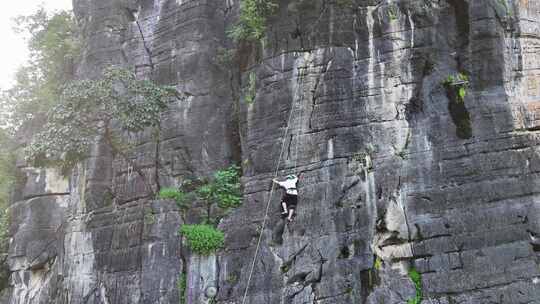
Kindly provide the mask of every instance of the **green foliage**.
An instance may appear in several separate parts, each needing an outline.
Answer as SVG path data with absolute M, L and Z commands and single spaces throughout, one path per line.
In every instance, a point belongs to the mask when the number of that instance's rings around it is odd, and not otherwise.
M 224 234 L 220 231 L 213 227 L 209 225 L 183 225 L 180 230 L 181 234 L 186 237 L 186 239 L 191 250 L 198 254 L 203 255 L 208 255 L 213 253 L 224 246 Z
M 204 198 L 210 200 L 217 202 L 219 207 L 225 209 L 238 207 L 241 203 L 242 199 L 242 195 L 240 183 L 240 168 L 234 165 L 224 170 L 217 171 L 214 175 L 214 179 L 207 185 L 207 189 L 204 190 L 205 194 Z
M 170 199 L 175 200 L 179 207 L 184 208 L 185 206 L 186 197 L 186 193 L 176 188 L 173 188 L 170 187 L 166 188 L 162 188 L 157 196 L 161 199 Z
M 256 94 L 256 75 L 254 72 L 250 72 L 249 75 L 247 91 L 244 99 L 247 104 L 253 104 L 255 100 Z
M 13 152 L 13 144 L 11 138 L 4 130 L 0 129 L 0 209 L 4 210 L 7 206 L 9 198 L 9 193 L 12 186 L 15 181 L 15 156 Z
M 237 274 L 235 273 L 230 273 L 226 279 L 226 282 L 230 284 L 234 284 L 238 282 L 238 278 L 239 279 Z
M 375 260 L 374 265 L 375 270 L 380 270 L 382 267 L 382 260 L 381 258 L 377 256 Z
M 139 132 L 148 127 L 155 127 L 159 124 L 161 112 L 166 108 L 168 101 L 178 93 L 174 87 L 158 86 L 148 80 L 137 80 L 134 74 L 128 70 L 115 68 L 106 68 L 102 78 L 95 80 L 85 80 L 72 82 L 65 87 L 60 97 L 60 101 L 47 113 L 47 120 L 42 132 L 35 135 L 30 144 L 25 150 L 27 159 L 32 165 L 40 167 L 45 166 L 59 167 L 65 173 L 77 163 L 85 159 L 88 155 L 91 144 L 98 138 L 104 138 L 111 147 L 115 153 L 123 151 L 125 146 L 114 132 Z
M 423 296 L 422 285 L 422 280 L 421 275 L 416 269 L 412 268 L 411 268 L 408 273 L 410 278 L 414 284 L 415 286 L 416 294 L 414 298 L 408 300 L 406 304 L 420 304 L 422 300 Z
M 464 102 L 464 98 L 465 98 L 467 93 L 466 91 L 467 85 L 468 87 L 469 80 L 468 76 L 462 73 L 458 73 L 457 75 L 450 75 L 443 81 L 443 85 L 447 90 L 454 91 L 454 96 L 455 94 L 457 98 L 456 101 L 459 102 Z
M 217 171 L 211 180 L 200 183 L 194 182 L 184 182 L 182 185 L 183 190 L 175 188 L 164 188 L 159 192 L 159 197 L 165 199 L 173 199 L 184 206 L 186 206 L 186 201 L 191 197 L 195 199 L 206 201 L 208 212 L 206 222 L 217 222 L 210 214 L 211 206 L 215 204 L 219 207 L 226 210 L 238 206 L 241 202 L 240 168 L 234 165 L 222 170 Z M 207 224 L 198 224 L 194 225 L 183 225 L 179 231 L 185 238 L 189 247 L 194 252 L 201 255 L 208 255 L 216 251 L 224 246 L 224 237 L 223 233 L 212 226 Z M 180 303 L 185 303 L 185 278 L 179 280 Z
M 442 83 L 446 90 L 446 94 L 449 100 L 449 111 L 452 119 L 456 127 L 456 134 L 459 138 L 466 139 L 472 137 L 472 130 L 469 112 L 468 111 L 465 106 L 465 98 L 467 94 L 466 90 L 469 84 L 469 80 L 468 76 L 462 73 L 458 73 L 457 75 L 449 75 Z
M 187 182 L 180 189 L 174 188 L 163 188 L 160 192 L 158 196 L 163 199 L 173 199 L 178 203 L 179 207 L 184 208 L 188 207 L 187 202 L 190 200 L 194 201 L 199 200 L 205 202 L 207 206 L 207 217 L 206 222 L 210 223 L 218 221 L 210 215 L 211 206 L 215 205 L 224 210 L 228 210 L 239 206 L 242 201 L 242 195 L 240 179 L 240 167 L 234 165 L 225 169 L 215 172 L 212 179 L 208 181 L 199 181 L 199 183 Z M 194 188 L 194 184 L 199 184 Z
M 241 2 L 239 22 L 228 32 L 230 37 L 237 41 L 243 40 L 252 41 L 256 41 L 262 39 L 265 35 L 267 23 L 267 18 L 275 13 L 278 6 L 277 0 L 244 0 Z
M 186 302 L 186 298 L 187 280 L 187 276 L 185 273 L 181 273 L 179 277 L 177 282 L 177 286 L 179 294 L 179 304 L 185 304 Z
M 0 121 L 6 122 L 11 128 L 16 129 L 32 118 L 43 115 L 56 103 L 59 98 L 63 84 L 73 77 L 74 71 L 74 63 L 79 56 L 81 45 L 79 31 L 73 14 L 68 11 L 62 11 L 49 15 L 42 7 L 33 15 L 17 17 L 15 30 L 28 37 L 28 45 L 30 52 L 30 60 L 16 72 L 14 85 L 9 89 L 1 92 L 0 102 L 3 109 Z
M 15 157 L 14 148 L 14 144 L 11 137 L 7 134 L 5 130 L 0 129 L 0 211 L 5 209 L 8 204 L 11 189 L 16 179 Z
M 464 87 L 460 87 L 458 90 L 458 96 L 460 101 L 463 102 L 466 95 L 466 91 Z
M 0 129 L 0 256 L 3 256 L 8 251 L 8 239 L 9 217 L 8 209 L 11 191 L 16 179 L 15 156 L 13 150 L 13 143 L 11 138 L 4 130 Z M 0 260 L 0 292 L 8 286 L 9 278 L 9 268 Z
M 387 13 L 390 20 L 393 21 L 398 20 L 398 18 L 399 8 L 395 5 L 390 5 L 388 8 Z
M 456 78 L 452 75 L 450 75 L 443 81 L 443 85 L 448 86 L 448 85 L 452 85 L 454 83 L 455 79 Z

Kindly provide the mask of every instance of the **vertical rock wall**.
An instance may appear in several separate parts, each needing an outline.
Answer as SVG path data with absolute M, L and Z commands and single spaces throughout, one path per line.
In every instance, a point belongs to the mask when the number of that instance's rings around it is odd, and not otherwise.
M 281 7 L 279 15 L 271 19 L 270 33 L 262 53 L 252 54 L 244 79 L 252 72 L 257 76 L 255 103 L 244 107 L 243 124 L 243 157 L 245 161 L 245 207 L 220 225 L 228 234 L 228 250 L 222 258 L 220 300 L 227 303 L 240 303 L 251 265 L 245 263 L 246 254 L 253 255 L 273 172 L 276 165 L 284 132 L 288 129 L 280 175 L 301 171 L 298 216 L 291 225 L 279 219 L 279 197 L 273 197 L 269 224 L 264 231 L 262 245 L 246 303 L 404 303 L 415 296 L 415 288 L 406 273 L 412 266 L 420 272 L 426 303 L 523 303 L 539 301 L 537 246 L 531 243 L 531 231 L 538 231 L 537 171 L 534 164 L 538 154 L 533 105 L 538 103 L 535 79 L 538 68 L 533 49 L 537 41 L 538 5 L 529 1 L 455 1 L 291 1 Z M 445 78 L 463 73 L 470 77 L 463 104 L 453 100 L 443 85 Z M 228 276 L 242 278 L 234 283 L 227 281 Z M 294 115 L 287 126 L 287 117 L 292 110 Z
M 189 96 L 186 100 L 173 103 L 163 117 L 160 134 L 126 134 L 126 138 L 138 148 L 130 157 L 156 182 L 164 186 L 174 185 L 184 178 L 204 176 L 233 162 L 243 164 L 244 204 L 219 223 L 226 236 L 226 248 L 211 258 L 194 257 L 182 246 L 177 230 L 183 221 L 173 201 L 148 200 L 148 189 L 129 165 L 98 142 L 88 162 L 79 166 L 67 183 L 53 172 L 22 167 L 28 179 L 13 207 L 12 240 L 9 259 L 12 289 L 10 303 L 179 303 L 177 285 L 181 273 L 188 274 L 187 298 L 189 303 L 204 303 L 217 287 L 216 303 L 242 303 L 259 232 L 263 238 L 245 303 L 405 303 L 417 293 L 406 271 L 413 267 L 421 273 L 424 303 L 536 303 L 540 301 L 538 172 L 540 167 L 537 107 L 540 96 L 538 56 L 540 5 L 533 1 L 465 0 L 372 1 L 368 0 L 281 0 L 277 14 L 269 18 L 268 37 L 262 43 L 240 44 L 235 61 L 227 60 L 232 44 L 225 31 L 238 18 L 238 0 L 74 0 L 74 8 L 85 35 L 84 59 L 77 74 L 81 77 L 97 77 L 105 65 L 134 66 L 139 76 L 174 85 Z M 279 174 L 301 173 L 298 213 L 292 224 L 279 218 L 279 193 L 274 193 L 265 230 L 261 226 L 270 192 L 270 182 L 279 161 Z M 469 76 L 463 104 L 455 99 L 442 82 L 460 72 Z M 254 93 L 254 103 L 246 102 L 246 96 Z
M 92 156 L 85 164 L 81 164 L 70 178 L 70 185 L 62 199 L 50 196 L 44 186 L 36 190 L 37 200 L 26 195 L 14 204 L 14 239 L 11 246 L 10 265 L 13 272 L 11 283 L 13 289 L 9 303 L 127 303 L 179 303 L 179 294 L 177 285 L 188 258 L 181 246 L 178 229 L 182 221 L 175 203 L 170 201 L 148 200 L 148 188 L 124 159 L 114 156 L 105 144 L 98 143 L 92 151 Z M 216 63 L 216 49 L 222 46 L 225 35 L 225 6 L 215 1 L 96 1 L 76 0 L 74 10 L 84 35 L 84 51 L 77 75 L 82 78 L 98 77 L 104 67 L 112 65 L 134 68 L 140 77 L 151 78 L 162 84 L 175 85 L 189 96 L 187 100 L 174 102 L 163 116 L 159 138 L 149 132 L 144 134 L 126 134 L 124 138 L 137 147 L 130 157 L 152 180 L 166 186 L 175 184 L 183 177 L 205 176 L 239 158 L 239 142 L 233 108 L 230 72 Z M 38 266 L 33 266 L 39 246 L 51 244 L 48 255 L 41 257 Z M 34 187 L 35 182 L 31 179 L 28 184 Z

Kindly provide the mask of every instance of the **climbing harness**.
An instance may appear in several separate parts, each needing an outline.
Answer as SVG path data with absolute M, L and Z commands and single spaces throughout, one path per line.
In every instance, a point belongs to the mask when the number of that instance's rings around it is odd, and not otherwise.
M 259 253 L 263 234 L 267 221 L 271 201 L 275 188 L 275 184 L 273 181 L 272 184 L 271 189 L 266 206 L 265 213 L 259 235 L 256 248 L 250 270 L 245 290 L 243 297 L 242 304 L 245 304 L 256 261 Z M 294 109 L 294 103 L 290 112 L 282 142 L 279 156 L 276 168 L 274 174 L 274 180 L 278 175 L 280 166 L 283 155 L 288 132 L 293 115 Z M 295 174 L 297 173 L 297 160 L 298 150 L 299 134 L 302 127 L 303 120 L 303 116 L 301 104 L 301 99 L 299 95 L 297 99 L 299 102 L 299 110 L 302 111 L 300 116 L 298 132 L 296 141 L 294 166 L 293 166 Z M 301 86 L 299 84 L 298 87 L 297 94 L 299 91 Z

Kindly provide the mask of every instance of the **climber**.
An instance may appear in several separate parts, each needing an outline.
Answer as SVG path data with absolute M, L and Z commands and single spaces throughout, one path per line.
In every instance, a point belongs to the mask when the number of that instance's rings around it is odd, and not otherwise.
M 295 175 L 288 175 L 284 181 L 278 181 L 277 179 L 273 179 L 273 182 L 278 184 L 282 188 L 285 190 L 285 191 L 282 197 L 281 203 L 283 210 L 282 215 L 287 217 L 287 221 L 291 222 L 296 208 L 297 202 L 298 191 L 297 190 L 298 177 Z

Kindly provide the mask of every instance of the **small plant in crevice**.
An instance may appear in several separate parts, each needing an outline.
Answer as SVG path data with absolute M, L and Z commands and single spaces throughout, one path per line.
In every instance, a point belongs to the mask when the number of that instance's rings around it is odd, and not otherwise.
M 409 277 L 413 283 L 415 287 L 416 294 L 414 298 L 407 300 L 407 304 L 419 304 L 421 303 L 423 298 L 422 281 L 421 275 L 415 268 L 411 268 L 408 273 Z
M 374 264 L 374 269 L 378 271 L 382 268 L 382 260 L 378 255 L 375 259 Z
M 236 273 L 232 273 L 227 276 L 226 281 L 229 284 L 235 284 L 237 283 L 239 278 L 238 279 L 238 274 Z
M 191 249 L 194 252 L 201 255 L 207 255 L 211 254 L 215 252 L 224 246 L 224 233 L 210 225 L 198 224 L 194 225 L 183 225 L 180 229 L 180 233 L 186 238 L 188 245 Z
M 254 103 L 256 95 L 256 75 L 254 72 L 250 72 L 248 78 L 248 85 L 246 89 L 246 93 L 244 97 L 246 104 L 250 105 Z
M 158 194 L 158 198 L 163 199 L 171 199 L 175 201 L 180 209 L 183 209 L 187 207 L 186 204 L 186 197 L 187 197 L 186 193 L 179 189 L 178 188 L 166 187 L 167 188 L 162 188 Z
M 390 20 L 390 21 L 394 21 L 398 20 L 399 8 L 395 5 L 390 5 L 389 7 L 388 5 L 387 13 Z
M 467 89 L 469 85 L 469 80 L 467 75 L 460 73 L 456 75 L 449 75 L 442 83 L 445 89 L 449 102 L 448 108 L 452 119 L 456 127 L 456 135 L 462 139 L 468 139 L 472 137 L 472 131 L 470 115 L 465 105 L 465 98 L 467 94 Z
M 187 277 L 186 273 L 181 273 L 178 279 L 177 283 L 177 287 L 179 295 L 179 304 L 186 304 L 186 297 L 187 281 Z
M 468 76 L 462 73 L 458 73 L 457 75 L 450 75 L 443 81 L 443 85 L 447 91 L 447 94 L 451 95 L 453 100 L 454 98 L 458 103 L 463 103 L 465 98 L 467 94 L 466 90 L 469 84 L 469 80 Z

